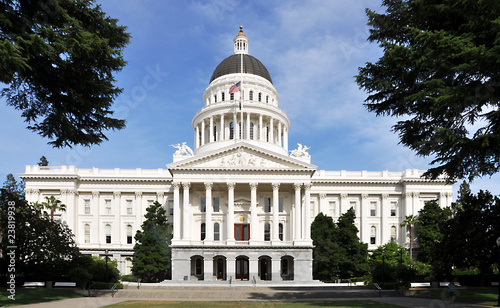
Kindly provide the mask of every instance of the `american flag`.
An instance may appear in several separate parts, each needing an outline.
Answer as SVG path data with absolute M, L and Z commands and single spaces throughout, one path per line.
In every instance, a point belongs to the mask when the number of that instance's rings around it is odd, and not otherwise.
M 241 89 L 241 82 L 239 82 L 231 86 L 229 90 L 229 94 L 235 93 L 240 91 Z

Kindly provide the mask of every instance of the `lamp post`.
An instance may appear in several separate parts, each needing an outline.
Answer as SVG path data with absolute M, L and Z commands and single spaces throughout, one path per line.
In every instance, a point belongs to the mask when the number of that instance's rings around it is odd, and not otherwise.
M 500 307 L 500 237 L 498 238 L 497 238 L 496 242 L 498 249 L 498 260 L 499 260 L 498 264 L 499 272 L 498 292 L 497 305 L 495 306 Z
M 106 267 L 106 287 L 109 288 L 108 279 L 108 249 L 105 250 Z
M 383 260 L 382 269 L 382 288 L 386 287 L 385 286 L 384 271 L 385 273 L 385 250 L 383 250 L 382 253 L 382 262 Z

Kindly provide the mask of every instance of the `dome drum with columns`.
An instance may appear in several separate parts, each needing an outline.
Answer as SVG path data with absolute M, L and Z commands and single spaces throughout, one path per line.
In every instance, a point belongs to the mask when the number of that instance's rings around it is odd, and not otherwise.
M 174 144 L 173 162 L 160 169 L 80 169 L 74 166 L 26 166 L 26 172 L 20 175 L 26 182 L 26 199 L 31 202 L 42 202 L 46 196 L 53 195 L 67 205 L 66 212 L 56 212 L 56 217 L 74 231 L 76 243 L 83 253 L 101 257 L 107 249 L 118 262 L 121 274 L 130 274 L 133 255 L 134 235 L 141 225 L 148 206 L 157 200 L 165 207 L 172 233 L 172 281 L 176 283 L 188 282 L 250 285 L 254 283 L 268 285 L 315 285 L 312 276 L 313 249 L 310 226 L 316 215 L 322 213 L 336 220 L 351 207 L 355 210 L 359 238 L 372 250 L 385 243 L 394 242 L 409 247 L 409 232 L 400 223 L 409 215 L 416 215 L 426 201 L 437 200 L 442 207 L 451 206 L 452 188 L 444 179 L 426 180 L 421 177 L 424 171 L 408 170 L 395 172 L 341 171 L 318 170 L 311 162 L 308 146 L 297 143 L 297 149 L 289 149 L 290 122 L 285 112 L 278 107 L 279 97 L 268 71 L 262 63 L 248 54 L 249 40 L 241 27 L 234 40 L 234 53 L 217 66 L 203 95 L 201 107 L 192 120 L 194 135 L 193 149 L 185 142 Z M 239 91 L 230 91 L 239 82 Z

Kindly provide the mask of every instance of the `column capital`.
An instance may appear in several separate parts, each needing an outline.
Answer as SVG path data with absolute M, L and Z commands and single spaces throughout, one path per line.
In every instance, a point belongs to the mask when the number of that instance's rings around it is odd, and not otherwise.
M 366 193 L 364 193 L 361 195 L 363 200 L 367 199 L 368 198 L 368 194 Z
M 189 190 L 191 185 L 191 183 L 189 182 L 183 182 L 182 185 L 184 190 Z
M 280 185 L 280 183 L 274 182 L 276 183 L 272 183 L 272 186 L 273 190 L 278 190 Z
M 136 192 L 135 193 L 135 197 L 138 198 L 142 197 L 142 192 L 138 192 L 140 191 Z
M 226 184 L 229 190 L 230 189 L 234 189 L 235 185 L 235 183 L 233 182 L 227 182 Z
M 212 189 L 213 183 L 214 182 L 204 182 L 205 187 L 208 191 L 208 189 Z
M 382 199 L 384 200 L 388 199 L 389 195 L 390 194 L 382 194 Z
M 299 190 L 301 188 L 302 184 L 302 183 L 295 182 L 293 185 L 294 185 L 295 190 Z
M 325 199 L 326 197 L 326 193 L 320 193 L 319 195 L 320 199 Z
M 251 189 L 252 190 L 256 190 L 258 185 L 258 183 L 256 182 L 250 182 L 249 185 Z
M 309 190 L 311 187 L 311 183 L 304 183 L 303 185 L 305 190 Z
M 114 191 L 116 192 L 113 192 L 113 195 L 115 199 L 118 198 L 120 198 L 121 194 L 122 193 L 118 191 Z
M 420 193 L 418 192 L 413 192 L 413 197 L 420 197 Z
M 179 189 L 181 184 L 180 182 L 172 182 L 172 187 L 173 185 L 174 189 Z
M 347 193 L 343 193 L 339 196 L 341 196 L 341 199 L 345 199 L 349 196 L 348 195 Z
M 92 195 L 94 198 L 98 198 L 100 193 L 99 191 L 92 191 Z
M 164 192 L 162 191 L 158 192 L 157 193 L 157 197 L 159 198 L 163 198 L 164 196 Z

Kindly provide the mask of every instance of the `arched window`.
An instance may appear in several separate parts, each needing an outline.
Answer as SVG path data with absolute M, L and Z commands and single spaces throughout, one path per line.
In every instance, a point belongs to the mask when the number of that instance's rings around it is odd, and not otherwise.
M 261 102 L 262 100 L 262 93 L 258 93 L 258 101 Z
M 253 140 L 254 138 L 254 125 L 251 121 L 250 123 L 250 139 Z
M 268 223 L 267 222 L 264 226 L 264 240 L 266 241 L 270 241 L 270 224 Z
M 281 223 L 279 223 L 279 238 L 282 242 L 283 240 L 283 224 Z
M 219 241 L 220 239 L 220 227 L 219 223 L 215 223 L 214 226 L 214 241 Z
M 253 100 L 253 91 L 250 91 L 249 94 L 249 100 Z
M 202 273 L 202 260 L 201 258 L 197 258 L 195 262 L 195 275 L 201 275 Z
M 229 133 L 229 139 L 232 139 L 230 140 L 234 139 L 234 124 L 235 123 L 231 122 L 229 128 L 230 132 Z
M 370 244 L 375 244 L 376 242 L 376 228 L 377 227 L 373 226 L 369 229 L 371 230 L 370 235 Z
M 217 141 L 217 126 L 214 126 L 213 131 L 213 140 L 216 141 Z
M 225 101 L 225 92 L 222 92 L 221 95 L 222 101 Z
M 397 231 L 396 226 L 392 226 L 390 230 L 390 234 L 391 242 L 395 242 L 396 240 L 396 233 Z
M 207 224 L 203 223 L 201 225 L 201 240 L 202 242 L 205 238 L 206 236 L 206 225 Z
M 127 244 L 132 244 L 132 234 L 133 230 L 131 225 L 127 225 L 126 229 L 127 235 Z
M 105 239 L 107 244 L 110 244 L 111 242 L 111 227 L 108 223 L 105 227 L 105 237 L 106 237 Z
M 89 224 L 85 224 L 84 229 L 84 242 L 86 243 L 90 243 L 90 226 Z

